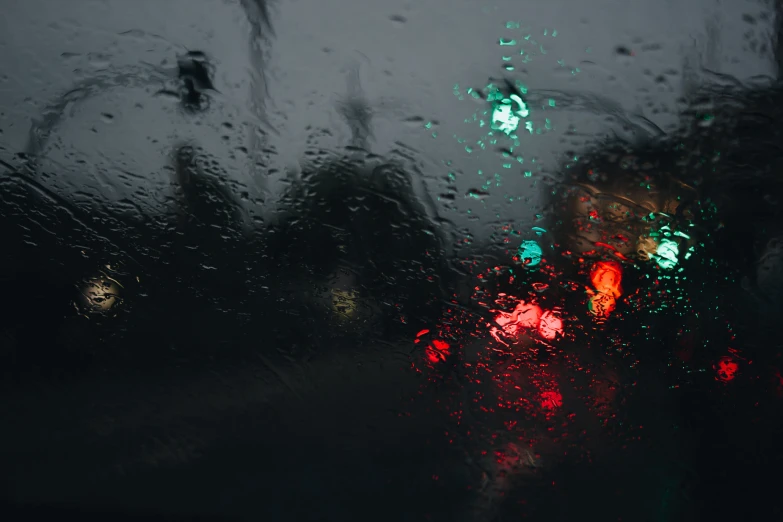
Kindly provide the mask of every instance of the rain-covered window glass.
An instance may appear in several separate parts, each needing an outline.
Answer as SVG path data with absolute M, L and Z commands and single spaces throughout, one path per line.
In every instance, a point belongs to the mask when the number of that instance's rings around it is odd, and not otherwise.
M 778 0 L 617 1 L 191 0 L 3 0 L 0 21 L 0 265 L 0 511 L 11 520 L 77 518 L 82 520 L 479 521 L 607 521 L 783 520 L 776 479 L 782 458 L 783 347 L 775 327 L 783 316 L 783 8 Z

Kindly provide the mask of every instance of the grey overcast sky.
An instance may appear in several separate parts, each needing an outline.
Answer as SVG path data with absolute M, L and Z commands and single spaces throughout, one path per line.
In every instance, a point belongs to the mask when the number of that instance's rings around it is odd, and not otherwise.
M 430 192 L 439 193 L 449 170 L 456 173 L 459 196 L 481 184 L 476 171 L 493 172 L 500 165 L 496 152 L 467 153 L 464 146 L 474 144 L 485 130 L 464 121 L 483 108 L 469 98 L 458 100 L 452 88 L 481 87 L 492 77 L 504 76 L 525 82 L 533 100 L 542 91 L 559 103 L 545 114 L 530 105 L 536 128 L 550 120 L 544 133 L 524 137 L 520 149 L 527 162 L 525 169 L 505 172 L 501 186 L 493 186 L 485 200 L 458 199 L 454 212 L 462 216 L 468 208 L 476 215 L 503 213 L 505 219 L 528 219 L 536 205 L 503 205 L 509 193 L 533 203 L 542 174 L 555 171 L 564 150 L 576 150 L 618 125 L 606 117 L 612 110 L 631 119 L 640 115 L 665 130 L 675 124 L 677 100 L 683 93 L 686 62 L 744 80 L 772 74 L 771 58 L 762 47 L 769 42 L 772 18 L 768 2 L 736 0 L 596 0 L 592 1 L 342 0 L 276 0 L 270 6 L 272 31 L 262 43 L 263 53 L 251 53 L 249 20 L 239 0 L 2 0 L 4 16 L 0 22 L 0 51 L 6 58 L 0 76 L 0 158 L 6 161 L 25 148 L 32 121 L 77 83 L 128 72 L 132 75 L 176 66 L 176 56 L 187 49 L 205 51 L 215 61 L 217 95 L 209 112 L 197 117 L 181 114 L 171 99 L 153 95 L 159 84 L 127 83 L 120 87 L 97 89 L 68 107 L 45 149 L 43 164 L 59 173 L 46 181 L 65 196 L 109 202 L 130 194 L 144 211 L 159 211 L 168 189 L 162 170 L 174 141 L 197 141 L 221 163 L 227 175 L 249 186 L 251 193 L 273 200 L 279 171 L 296 167 L 307 147 L 336 148 L 350 140 L 350 133 L 336 108 L 345 97 L 350 70 L 358 68 L 362 91 L 373 112 L 374 150 L 384 154 L 403 143 L 421 164 Z M 259 148 L 256 129 L 262 127 L 271 175 L 265 180 L 253 179 L 249 158 L 235 152 L 238 147 Z M 529 34 L 538 45 L 525 41 L 513 51 L 526 50 L 529 61 L 508 72 L 501 69 L 509 48 L 499 46 L 499 37 L 521 39 Z M 594 100 L 594 105 L 567 103 L 575 96 Z M 413 118 L 437 122 L 429 130 Z M 264 99 L 265 110 L 255 110 L 253 100 Z M 536 160 L 530 179 L 521 173 Z M 508 21 L 519 22 L 520 29 L 505 29 Z M 567 140 L 564 134 L 569 127 L 577 132 Z

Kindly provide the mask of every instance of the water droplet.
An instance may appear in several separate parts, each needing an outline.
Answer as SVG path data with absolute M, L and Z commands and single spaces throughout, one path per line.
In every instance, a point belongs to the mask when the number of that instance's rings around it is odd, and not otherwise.
M 466 193 L 466 197 L 482 200 L 485 199 L 491 195 L 488 192 L 477 189 L 471 189 Z

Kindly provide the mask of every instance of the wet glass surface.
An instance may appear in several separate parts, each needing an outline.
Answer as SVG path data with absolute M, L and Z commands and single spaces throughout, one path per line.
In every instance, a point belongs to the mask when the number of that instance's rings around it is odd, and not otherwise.
M 263 0 L 72 1 L 4 0 L 0 32 L 0 278 L 5 304 L 0 320 L 0 496 L 12 519 L 49 518 L 187 520 L 594 520 L 599 521 L 778 520 L 783 348 L 775 329 L 783 311 L 783 260 L 780 3 L 769 1 L 663 3 L 647 1 L 454 2 Z

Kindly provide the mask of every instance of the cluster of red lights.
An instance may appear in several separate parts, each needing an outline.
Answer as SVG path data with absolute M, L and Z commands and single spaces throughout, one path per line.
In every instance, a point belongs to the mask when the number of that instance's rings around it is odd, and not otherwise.
M 509 345 L 503 338 L 508 338 L 512 341 L 518 339 L 524 332 L 537 332 L 543 339 L 552 340 L 563 334 L 563 320 L 555 311 L 543 311 L 538 305 L 520 300 L 511 312 L 500 311 L 495 317 L 496 326 L 491 326 L 490 331 L 493 337 L 504 345 Z
M 545 310 L 533 301 L 513 300 L 513 308 L 507 305 L 504 310 L 494 310 L 494 322 L 487 325 L 491 336 L 497 341 L 507 347 L 516 344 L 524 338 L 540 341 L 551 341 L 562 337 L 564 333 L 564 322 L 560 313 L 554 310 Z M 594 263 L 589 272 L 589 285 L 586 289 L 589 311 L 600 323 L 611 316 L 617 305 L 617 299 L 623 295 L 622 283 L 623 271 L 621 264 L 615 261 L 602 260 Z M 424 353 L 427 363 L 434 364 L 445 362 L 451 356 L 451 345 L 442 339 L 434 339 L 426 346 Z M 734 380 L 740 368 L 735 357 L 725 356 L 715 362 L 713 368 L 716 373 L 716 380 L 727 383 Z M 555 409 L 545 405 L 560 404 L 542 396 L 542 402 L 547 408 Z M 419 343 L 419 338 L 430 330 L 423 330 L 414 342 Z M 501 295 L 507 303 L 509 296 Z
M 565 429 L 574 414 L 565 409 L 560 385 L 574 381 L 563 372 L 567 367 L 589 376 L 594 369 L 579 355 L 556 343 L 566 336 L 563 312 L 560 308 L 542 307 L 546 300 L 537 296 L 552 286 L 578 290 L 578 283 L 559 280 L 554 268 L 543 262 L 537 273 L 548 274 L 553 278 L 548 282 L 532 281 L 530 293 L 522 299 L 498 292 L 490 300 L 482 287 L 476 286 L 479 304 L 491 313 L 491 320 L 481 319 L 476 324 L 476 316 L 456 309 L 430 339 L 428 328 L 419 332 L 414 342 L 425 344 L 423 361 L 431 371 L 440 365 L 458 366 L 465 371 L 460 374 L 475 387 L 453 402 L 448 409 L 460 420 L 465 410 L 472 409 L 477 415 L 488 414 L 504 417 L 505 435 L 494 432 L 488 435 L 493 444 L 510 444 L 512 448 L 532 448 L 541 442 L 542 429 L 552 431 L 555 425 Z M 616 260 L 599 260 L 590 265 L 585 289 L 589 314 L 601 325 L 611 317 L 624 293 L 622 255 Z M 593 376 L 589 394 L 568 394 L 588 401 L 588 406 L 605 424 L 616 417 L 616 387 L 611 378 L 605 379 Z M 740 369 L 738 353 L 718 358 L 713 365 L 716 380 L 726 384 L 736 379 Z M 518 466 L 523 461 L 535 468 L 537 460 L 528 449 L 506 453 L 499 450 L 499 465 L 506 464 L 506 456 Z M 696 337 L 682 335 L 684 345 L 677 352 L 684 364 L 689 364 Z M 573 321 L 568 336 L 578 336 L 581 328 L 578 321 Z M 429 379 L 434 382 L 451 373 L 435 371 Z M 478 279 L 485 281 L 490 270 L 485 274 L 478 274 Z M 626 298 L 631 305 L 638 291 Z M 502 274 L 502 268 L 495 267 L 491 272 Z M 509 283 L 515 284 L 515 276 L 511 274 Z M 545 424 L 537 424 L 543 419 L 547 419 Z M 783 376 L 776 380 L 783 384 Z M 478 345 L 477 351 L 469 347 Z

